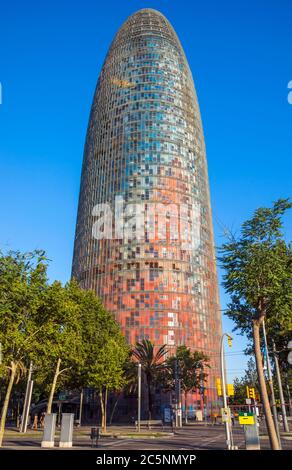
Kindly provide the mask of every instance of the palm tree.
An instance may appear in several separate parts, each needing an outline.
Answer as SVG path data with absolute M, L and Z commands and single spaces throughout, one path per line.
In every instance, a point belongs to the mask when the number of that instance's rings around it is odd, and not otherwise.
M 164 364 L 164 357 L 167 353 L 166 344 L 158 348 L 157 352 L 155 352 L 155 345 L 151 341 L 147 339 L 143 339 L 141 343 L 137 343 L 134 349 L 133 348 L 132 354 L 137 361 L 141 364 L 141 367 L 145 375 L 148 391 L 148 419 L 151 420 L 153 402 L 152 399 L 152 387 L 156 379 L 158 372 L 163 368 Z

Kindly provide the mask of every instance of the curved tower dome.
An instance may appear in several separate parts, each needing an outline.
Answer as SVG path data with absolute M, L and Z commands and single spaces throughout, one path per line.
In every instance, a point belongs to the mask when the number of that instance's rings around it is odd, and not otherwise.
M 203 132 L 199 108 L 191 73 L 179 39 L 167 19 L 160 12 L 146 8 L 130 16 L 117 33 L 107 55 L 99 77 L 92 106 L 86 140 L 81 182 L 72 273 L 84 288 L 94 290 L 102 299 L 107 309 L 113 312 L 127 339 L 132 344 L 147 337 L 157 345 L 167 344 L 171 351 L 182 344 L 210 355 L 213 366 L 209 385 L 213 390 L 219 355 L 219 342 L 221 329 L 206 158 Z

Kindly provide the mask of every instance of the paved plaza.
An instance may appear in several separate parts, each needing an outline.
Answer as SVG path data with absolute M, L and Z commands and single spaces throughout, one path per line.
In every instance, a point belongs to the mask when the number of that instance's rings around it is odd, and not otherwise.
M 132 427 L 112 427 L 108 428 L 108 436 L 103 436 L 100 438 L 97 450 L 193 450 L 218 450 L 225 449 L 225 433 L 223 425 L 214 426 L 201 424 L 186 425 L 181 429 L 176 430 L 174 435 L 170 429 L 163 432 L 154 430 L 150 433 L 143 430 L 140 437 Z M 33 431 L 29 430 L 26 434 L 21 434 L 16 430 L 10 430 L 6 431 L 3 445 L 3 449 L 26 450 L 39 450 L 41 445 L 42 431 Z M 73 449 L 80 450 L 91 449 L 90 431 L 90 427 L 85 427 L 74 431 L 73 442 Z M 234 445 L 243 450 L 245 449 L 245 441 L 242 427 L 236 426 L 233 430 L 233 435 Z M 286 450 L 292 450 L 292 433 L 288 434 L 282 433 L 282 447 Z M 269 449 L 269 441 L 267 435 L 261 433 L 261 449 Z M 55 448 L 58 451 L 59 432 L 56 433 Z

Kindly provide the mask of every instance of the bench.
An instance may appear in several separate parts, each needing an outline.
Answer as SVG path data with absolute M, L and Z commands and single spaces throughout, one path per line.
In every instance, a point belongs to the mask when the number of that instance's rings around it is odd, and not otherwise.
M 159 426 L 163 428 L 161 429 L 164 429 L 164 425 L 162 420 L 141 420 L 140 423 L 140 427 L 146 427 L 150 430 L 151 430 L 153 426 Z M 135 421 L 135 427 L 137 431 L 138 429 L 138 421 Z

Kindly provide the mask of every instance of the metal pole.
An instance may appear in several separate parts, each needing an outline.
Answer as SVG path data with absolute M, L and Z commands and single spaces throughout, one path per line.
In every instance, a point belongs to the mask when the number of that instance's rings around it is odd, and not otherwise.
M 31 379 L 32 375 L 33 368 L 33 364 L 31 361 L 30 364 L 28 375 L 26 390 L 24 404 L 23 406 L 22 419 L 21 423 L 20 432 L 25 433 L 27 429 L 28 419 L 31 400 L 33 383 Z
M 176 358 L 175 365 L 175 408 L 176 418 L 175 423 L 176 421 L 176 427 L 182 427 L 182 419 L 181 398 L 181 381 L 179 377 L 179 364 L 177 359 Z
M 223 405 L 226 410 L 227 407 L 226 386 L 225 378 L 224 357 L 224 336 L 228 336 L 224 333 L 221 338 L 220 356 L 221 364 L 221 371 L 222 389 L 223 401 Z M 231 448 L 230 430 L 228 422 L 225 422 L 226 442 L 228 450 L 232 449 Z
M 287 393 L 289 404 L 289 416 L 292 416 L 292 403 L 291 398 L 289 385 L 287 375 L 286 377 L 286 385 Z
M 176 358 L 175 363 L 175 427 L 178 427 L 178 392 L 179 394 L 178 387 L 178 361 Z
M 138 432 L 140 432 L 141 424 L 141 365 L 139 362 L 138 367 Z
M 279 366 L 278 358 L 275 343 L 274 341 L 272 342 L 273 346 L 273 352 L 275 367 L 277 378 L 278 386 L 279 390 L 279 394 L 282 412 L 283 419 L 283 423 L 285 432 L 289 432 L 289 428 L 287 419 L 285 403 L 283 392 L 281 376 Z
M 81 427 L 82 414 L 83 402 L 83 389 L 82 387 L 80 394 L 80 401 L 79 416 L 79 426 Z
M 181 393 L 181 380 L 179 377 L 178 384 L 178 426 L 181 427 L 182 427 L 182 410 Z
M 264 319 L 262 324 L 263 330 L 263 334 L 266 353 L 267 363 L 268 380 L 270 388 L 271 394 L 271 401 L 273 416 L 274 423 L 278 439 L 280 449 L 282 448 L 279 427 L 278 417 L 274 391 L 272 374 L 268 348 L 267 339 Z

